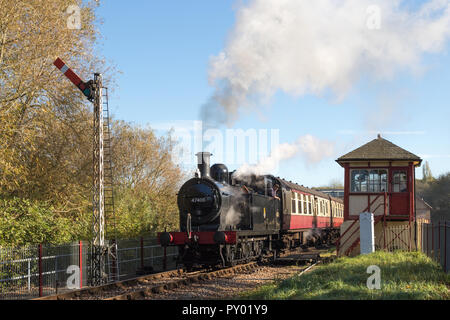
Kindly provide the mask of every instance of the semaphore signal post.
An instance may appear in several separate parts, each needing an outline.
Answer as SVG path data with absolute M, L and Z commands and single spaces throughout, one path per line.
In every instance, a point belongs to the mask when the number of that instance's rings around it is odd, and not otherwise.
M 93 102 L 93 133 L 93 229 L 90 265 L 91 263 L 90 276 L 91 285 L 101 285 L 108 281 L 108 273 L 112 276 L 111 280 L 115 280 L 115 277 L 118 271 L 117 249 L 115 239 L 110 246 L 105 242 L 106 224 L 106 219 L 112 219 L 112 225 L 115 232 L 115 225 L 113 187 L 111 149 L 111 135 L 109 119 L 108 97 L 107 88 L 103 87 L 102 75 L 98 73 L 94 73 L 94 80 L 85 82 L 69 68 L 66 65 L 60 58 L 56 58 L 54 64 L 70 81 L 82 91 L 89 101 Z M 106 266 L 110 266 L 110 272 L 106 272 Z

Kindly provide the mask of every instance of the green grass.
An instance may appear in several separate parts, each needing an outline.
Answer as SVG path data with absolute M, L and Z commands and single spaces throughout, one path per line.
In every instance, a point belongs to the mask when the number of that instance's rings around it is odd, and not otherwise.
M 351 258 L 347 257 L 339 258 L 332 263 L 320 266 L 300 276 L 297 275 L 291 278 L 265 285 L 253 291 L 243 293 L 237 298 L 242 299 L 375 299 L 403 300 L 408 299 L 450 299 L 449 289 L 450 285 L 450 275 L 445 274 L 439 265 L 420 252 L 405 252 L 399 251 L 392 253 L 379 251 L 368 255 L 363 255 Z M 381 289 L 367 289 L 367 279 L 372 275 L 366 272 L 369 265 L 377 265 L 381 271 Z

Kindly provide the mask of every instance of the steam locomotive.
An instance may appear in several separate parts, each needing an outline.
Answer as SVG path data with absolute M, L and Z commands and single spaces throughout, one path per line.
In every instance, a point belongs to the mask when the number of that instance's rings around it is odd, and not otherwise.
M 178 262 L 190 269 L 194 266 L 231 266 L 252 260 L 270 256 L 276 259 L 283 250 L 290 249 L 301 246 L 312 246 L 330 242 L 337 238 L 340 225 L 343 221 L 343 204 L 342 200 L 271 175 L 258 176 L 254 175 L 237 175 L 230 173 L 224 164 L 215 164 L 210 168 L 210 152 L 201 152 L 197 154 L 199 175 L 185 182 L 178 194 L 178 202 L 180 222 L 180 232 L 163 232 L 158 234 L 159 243 L 163 246 L 178 246 L 179 250 Z M 276 183 L 279 187 L 277 194 L 273 195 L 273 187 Z

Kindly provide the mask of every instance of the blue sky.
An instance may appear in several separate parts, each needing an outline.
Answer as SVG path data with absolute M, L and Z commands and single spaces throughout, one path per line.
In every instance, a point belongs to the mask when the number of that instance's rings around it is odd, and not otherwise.
M 376 81 L 366 77 L 357 82 L 342 100 L 336 101 L 326 96 L 303 95 L 294 97 L 279 90 L 266 104 L 259 106 L 258 112 L 244 112 L 231 128 L 250 129 L 278 129 L 280 143 L 292 143 L 300 136 L 308 134 L 334 143 L 334 153 L 312 165 L 299 156 L 282 162 L 277 175 L 307 186 L 325 185 L 333 179 L 343 180 L 343 169 L 333 160 L 375 138 L 377 132 L 382 132 L 382 136 L 403 148 L 420 156 L 429 163 L 434 176 L 450 171 L 450 127 L 448 123 L 450 116 L 450 61 L 448 44 L 440 53 L 424 55 L 421 63 L 426 69 L 418 76 L 407 72 L 400 72 L 388 80 Z M 215 90 L 208 84 L 208 69 L 210 58 L 219 54 L 225 47 L 236 18 L 237 2 L 221 0 L 171 1 L 152 1 L 135 0 L 131 1 L 103 1 L 97 13 L 104 23 L 98 27 L 103 36 L 99 50 L 106 59 L 115 65 L 122 73 L 117 76 L 117 85 L 110 99 L 110 108 L 116 118 L 126 120 L 142 126 L 200 120 L 200 108 Z M 373 121 L 373 115 L 381 108 L 386 115 Z M 238 165 L 225 163 L 233 170 Z M 421 178 L 421 169 L 416 169 L 416 175 Z

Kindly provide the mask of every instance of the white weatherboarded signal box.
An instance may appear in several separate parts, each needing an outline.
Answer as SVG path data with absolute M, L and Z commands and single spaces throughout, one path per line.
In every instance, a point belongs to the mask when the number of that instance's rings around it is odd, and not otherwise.
M 367 254 L 371 253 L 375 251 L 375 245 L 374 222 L 374 214 L 369 212 L 365 212 L 360 214 L 359 218 L 360 220 L 360 254 Z

